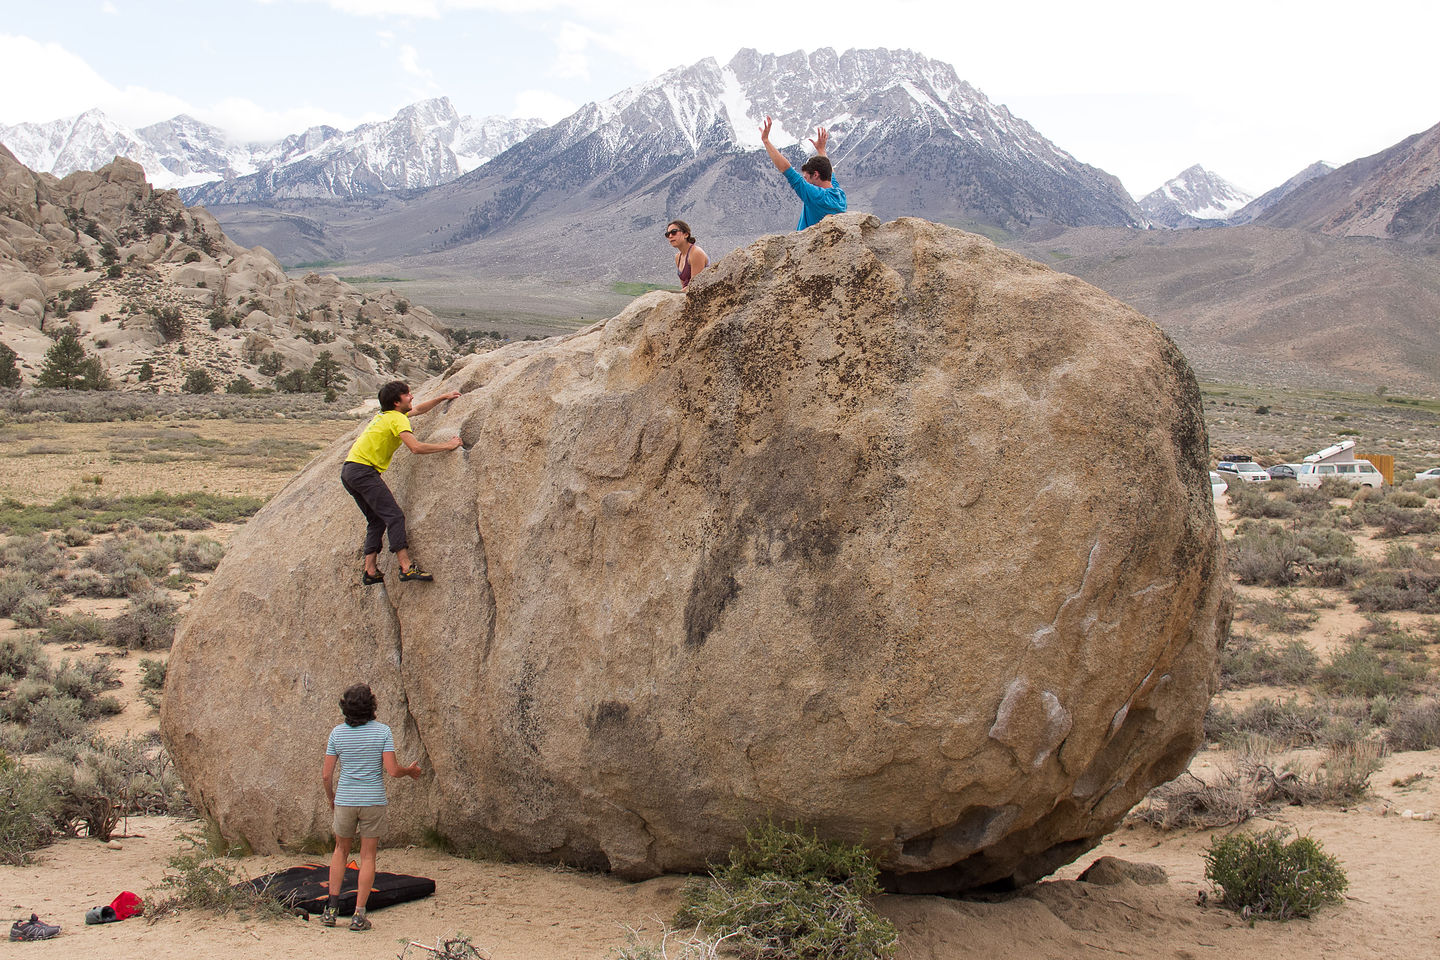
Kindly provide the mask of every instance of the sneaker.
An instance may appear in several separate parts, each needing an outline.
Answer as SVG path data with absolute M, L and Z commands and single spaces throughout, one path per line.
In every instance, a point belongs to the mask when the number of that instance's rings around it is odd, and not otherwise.
M 418 563 L 412 562 L 409 568 L 400 573 L 399 579 L 403 581 L 433 581 L 433 576 L 420 568 Z
M 328 927 L 334 927 L 336 924 L 336 910 L 334 906 L 327 904 L 324 908 L 321 915 L 321 925 Z
M 349 926 L 349 930 L 358 932 L 370 930 L 373 926 L 365 914 L 356 913 L 353 917 Z
M 28 921 L 24 920 L 16 921 L 12 926 L 9 937 L 10 941 L 24 941 L 43 940 L 52 938 L 59 934 L 61 928 L 57 925 L 49 925 L 39 920 L 37 915 L 32 913 Z
M 366 586 L 383 583 L 384 580 L 383 575 L 378 573 L 373 576 L 366 571 L 362 571 L 362 584 Z

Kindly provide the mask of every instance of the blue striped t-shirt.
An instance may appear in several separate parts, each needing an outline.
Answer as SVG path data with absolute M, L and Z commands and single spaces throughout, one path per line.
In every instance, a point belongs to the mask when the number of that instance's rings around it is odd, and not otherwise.
M 341 770 L 336 790 L 335 805 L 355 807 L 387 805 L 384 783 L 383 754 L 395 750 L 392 732 L 388 726 L 374 719 L 356 728 L 341 722 L 329 734 L 326 755 L 338 757 Z

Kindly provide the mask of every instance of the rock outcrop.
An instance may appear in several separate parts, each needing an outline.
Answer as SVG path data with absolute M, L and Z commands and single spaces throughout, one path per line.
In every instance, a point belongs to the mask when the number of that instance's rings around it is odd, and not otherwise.
M 117 388 L 179 392 L 191 371 L 203 370 L 222 387 L 243 376 L 254 386 L 269 386 L 276 374 L 304 374 L 328 351 L 351 391 L 368 394 L 393 377 L 416 377 L 443 366 L 452 349 L 435 315 L 388 290 L 367 296 L 334 276 L 311 274 L 292 281 L 270 251 L 233 245 L 205 209 L 184 207 L 175 191 L 153 190 L 139 165 L 121 157 L 97 171 L 74 172 L 62 180 L 27 169 L 0 145 L 0 342 L 16 352 L 23 378 L 33 383 L 58 332 L 73 332 L 87 351 L 99 358 Z M 264 354 L 245 348 L 246 332 L 262 325 L 270 343 Z M 162 330 L 160 316 L 175 318 Z
M 1150 788 L 1182 772 L 1196 747 L 1230 610 L 1197 385 L 1181 354 L 1149 320 L 1095 288 L 947 227 L 846 214 L 799 234 L 767 237 L 723 259 L 682 294 L 652 292 L 618 316 L 563 338 L 463 359 L 417 394 L 455 388 L 463 395 L 415 421 L 420 440 L 461 435 L 463 452 L 398 459 L 386 477 L 409 515 L 412 548 L 438 579 L 430 584 L 398 583 L 390 555 L 383 589 L 359 585 L 362 518 L 337 481 L 349 437 L 316 459 L 245 527 L 179 631 L 170 662 L 161 731 L 195 800 L 225 831 L 263 850 L 329 829 L 317 771 L 341 689 L 362 679 L 374 687 L 403 761 L 421 760 L 425 778 L 392 782 L 389 828 L 397 840 L 432 829 L 458 843 L 495 846 L 515 856 L 609 867 L 627 877 L 700 869 L 726 852 L 754 819 L 771 816 L 870 846 L 896 889 L 947 890 L 1035 879 L 1093 847 Z

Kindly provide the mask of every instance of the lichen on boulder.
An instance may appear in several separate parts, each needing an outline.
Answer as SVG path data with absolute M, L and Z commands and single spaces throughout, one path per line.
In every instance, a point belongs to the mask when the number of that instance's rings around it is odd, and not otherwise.
M 161 731 L 194 798 L 225 832 L 263 850 L 328 829 L 316 771 L 341 690 L 362 679 L 374 687 L 403 761 L 421 760 L 421 781 L 391 781 L 391 836 L 417 838 L 426 830 L 521 857 L 606 867 L 628 877 L 696 870 L 721 859 L 758 817 L 798 822 L 872 850 L 892 888 L 922 892 L 1031 881 L 1093 847 L 1150 788 L 1180 773 L 1197 747 L 1230 608 L 1207 472 L 1207 444 L 1197 383 L 1180 353 L 1152 322 L 1097 289 L 953 228 L 851 213 L 735 251 L 699 276 L 686 294 L 651 292 L 617 316 L 569 336 L 462 359 L 416 395 L 458 389 L 463 396 L 414 421 L 420 440 L 460 434 L 461 453 L 397 458 L 386 477 L 407 513 L 413 548 L 437 581 L 401 584 L 388 553 L 384 588 L 359 585 L 362 518 L 337 481 L 350 436 L 320 456 L 248 523 L 180 629 L 170 664 Z

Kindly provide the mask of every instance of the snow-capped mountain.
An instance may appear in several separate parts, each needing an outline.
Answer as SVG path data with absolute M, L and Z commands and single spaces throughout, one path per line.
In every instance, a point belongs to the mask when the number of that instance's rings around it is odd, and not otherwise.
M 1082 163 L 959 78 L 952 66 L 907 50 L 851 50 L 841 54 L 826 48 L 777 56 L 744 49 L 723 66 L 710 57 L 586 106 L 557 124 L 534 135 L 444 192 L 447 197 L 468 189 L 475 202 L 464 224 L 448 241 L 463 242 L 543 211 L 612 201 L 633 192 L 660 193 L 669 208 L 685 199 L 709 205 L 740 233 L 769 220 L 787 193 L 759 149 L 758 126 L 767 114 L 775 120 L 771 141 L 798 160 L 807 152 L 798 145 L 822 124 L 831 130 L 830 154 L 853 205 L 887 216 L 904 213 L 939 219 L 977 219 L 1019 228 L 1041 219 L 1063 224 L 1140 225 L 1145 216 L 1113 176 Z M 767 202 L 759 208 L 752 181 L 763 185 Z
M 265 203 L 279 199 L 357 197 L 393 190 L 417 189 L 447 182 L 473 169 L 545 125 L 542 120 L 514 120 L 494 115 L 480 120 L 459 115 L 447 97 L 409 104 L 388 121 L 365 124 L 345 133 L 330 127 L 317 127 L 282 142 L 272 157 L 262 160 L 254 174 L 183 190 L 182 197 L 189 204 Z
M 1218 226 L 1222 224 L 1253 200 L 1252 196 L 1198 165 L 1193 165 L 1139 201 L 1139 206 L 1155 225 L 1172 228 L 1189 227 L 1200 225 Z
M 459 177 L 544 125 L 541 120 L 459 116 L 447 98 L 421 101 L 401 109 L 391 120 L 367 124 L 348 132 L 322 125 L 273 143 L 235 144 L 218 128 L 184 115 L 132 131 L 97 110 L 43 124 L 27 123 L 0 128 L 0 139 L 25 166 L 62 177 L 77 170 L 94 170 L 121 155 L 140 164 L 154 187 L 181 189 L 186 202 L 260 202 L 279 196 L 357 196 L 385 190 L 432 186 Z
M 116 122 L 96 108 L 75 116 L 43 123 L 26 123 L 0 128 L 0 139 L 20 161 L 32 170 L 47 172 L 62 177 L 78 170 L 97 170 L 118 156 L 133 160 L 144 168 L 153 185 L 166 189 L 217 178 L 227 163 L 243 162 L 244 151 L 228 151 L 218 167 L 207 167 L 204 161 L 186 156 L 183 151 L 181 129 L 197 135 L 204 125 L 183 116 L 148 129 L 174 127 L 157 131 L 161 135 L 154 141 L 141 132 L 132 130 Z M 215 128 L 207 128 L 200 136 L 206 143 L 203 155 L 213 153 L 212 140 L 217 137 L 223 142 L 223 138 Z

